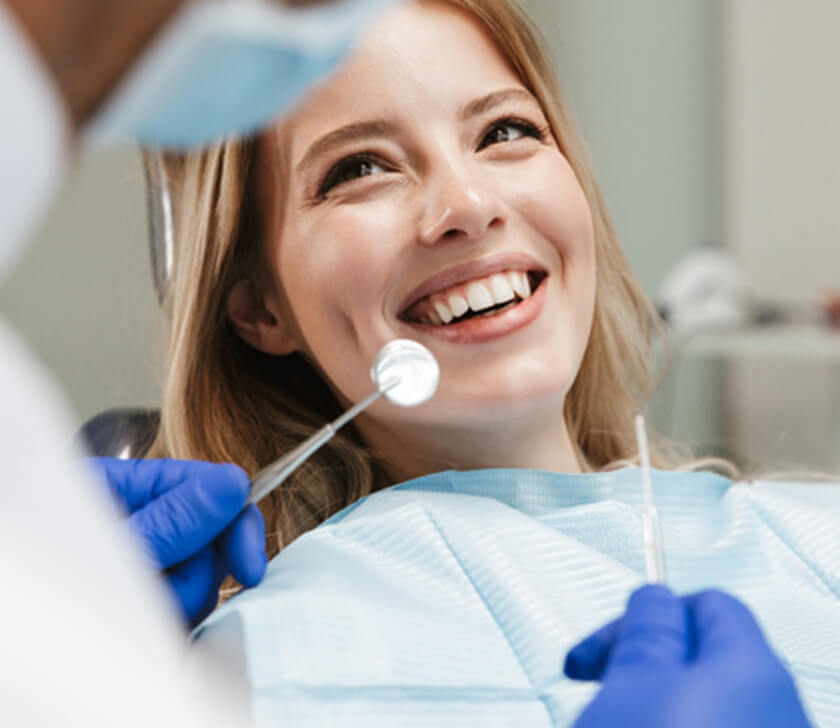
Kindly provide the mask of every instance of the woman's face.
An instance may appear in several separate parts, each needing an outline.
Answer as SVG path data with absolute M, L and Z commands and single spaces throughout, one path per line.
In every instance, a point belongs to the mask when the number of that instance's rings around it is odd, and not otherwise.
M 563 401 L 579 369 L 591 326 L 595 285 L 593 229 L 589 207 L 574 173 L 556 145 L 539 104 L 518 79 L 479 24 L 467 15 L 444 4 L 414 3 L 395 8 L 369 32 L 349 62 L 277 130 L 278 164 L 287 165 L 286 197 L 277 207 L 269 247 L 270 265 L 277 284 L 270 304 L 279 320 L 275 351 L 297 348 L 306 353 L 346 401 L 357 401 L 372 390 L 368 369 L 380 347 L 395 338 L 411 338 L 429 347 L 440 363 L 441 377 L 437 395 L 422 407 L 403 410 L 380 400 L 368 414 L 388 427 L 488 428 L 547 405 L 561 417 Z

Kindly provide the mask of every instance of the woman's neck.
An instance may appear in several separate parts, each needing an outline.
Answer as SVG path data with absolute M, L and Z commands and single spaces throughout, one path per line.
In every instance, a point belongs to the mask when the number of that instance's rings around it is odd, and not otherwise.
M 523 468 L 568 473 L 580 473 L 586 467 L 573 443 L 564 416 L 557 416 L 557 408 L 550 411 L 541 415 L 533 412 L 518 418 L 506 419 L 503 428 L 497 423 L 480 427 L 451 427 L 414 425 L 404 427 L 384 426 L 367 418 L 357 421 L 357 427 L 373 453 L 397 483 L 446 469 Z

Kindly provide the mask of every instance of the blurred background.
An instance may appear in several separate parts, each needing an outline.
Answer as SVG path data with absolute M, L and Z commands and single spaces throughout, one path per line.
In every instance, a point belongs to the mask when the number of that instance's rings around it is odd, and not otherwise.
M 823 290 L 840 289 L 840 224 L 837 213 L 840 184 L 840 136 L 836 132 L 840 101 L 836 80 L 840 51 L 835 35 L 840 23 L 840 4 L 830 0 L 595 0 L 526 0 L 525 5 L 550 43 L 561 80 L 585 140 L 625 250 L 649 295 L 657 300 L 672 268 L 699 245 L 727 253 L 737 264 L 740 283 L 761 300 L 810 305 Z M 122 406 L 156 406 L 161 358 L 161 324 L 150 269 L 143 174 L 137 150 L 127 147 L 87 153 L 40 227 L 35 244 L 12 278 L 0 286 L 0 312 L 11 320 L 64 386 L 80 423 L 102 410 Z M 671 341 L 672 355 L 649 415 L 660 431 L 703 452 L 728 456 L 749 471 L 800 468 L 840 471 L 840 334 L 812 325 L 749 327 L 743 320 L 739 326 L 694 331 Z

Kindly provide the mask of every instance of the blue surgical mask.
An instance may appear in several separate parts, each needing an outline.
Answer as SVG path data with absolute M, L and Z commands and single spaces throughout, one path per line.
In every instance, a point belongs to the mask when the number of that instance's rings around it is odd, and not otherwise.
M 288 8 L 273 0 L 198 0 L 191 3 L 171 22 L 85 132 L 93 142 L 136 139 L 147 145 L 182 148 L 208 143 L 226 136 L 249 134 L 271 122 L 298 100 L 306 90 L 329 73 L 344 58 L 357 36 L 392 0 L 323 0 L 310 6 Z
M 581 638 L 623 612 L 628 595 L 644 581 L 640 470 L 630 468 L 609 473 L 566 475 L 524 470 L 495 470 L 439 473 L 376 493 L 299 538 L 272 560 L 262 585 L 239 594 L 214 613 L 197 632 L 197 640 L 229 651 L 251 689 L 254 725 L 341 726 L 568 726 L 591 698 L 596 687 L 570 681 L 561 674 L 564 654 Z M 793 483 L 736 484 L 715 474 L 653 471 L 653 489 L 662 520 L 670 585 L 681 594 L 715 586 L 736 594 L 752 608 L 768 638 L 792 672 L 816 726 L 840 726 L 840 539 L 840 490 L 837 485 Z

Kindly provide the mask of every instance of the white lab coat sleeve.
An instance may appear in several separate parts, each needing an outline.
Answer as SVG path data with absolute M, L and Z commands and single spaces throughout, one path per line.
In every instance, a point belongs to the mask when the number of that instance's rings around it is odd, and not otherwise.
M 73 429 L 57 389 L 9 326 L 0 320 L 0 571 L 4 587 L 0 607 L 0 725 L 21 728 L 48 726 L 232 727 L 246 723 L 246 716 L 220 685 L 221 673 L 209 674 L 208 664 L 186 659 L 187 641 L 165 589 L 141 558 L 102 483 L 97 482 L 72 444 Z M 4 5 L 0 0 L 0 127 L 0 271 L 17 246 L 14 238 L 25 234 L 56 185 L 66 151 L 61 104 Z
M 5 587 L 0 603 L 0 725 L 27 728 L 37 726 L 136 726 L 141 727 L 235 726 L 245 722 L 245 715 L 219 685 L 222 676 L 206 674 L 209 666 L 192 662 L 187 670 L 187 638 L 161 585 L 144 565 L 107 496 L 106 484 L 97 482 L 72 447 L 72 432 L 56 391 L 10 329 L 0 322 L 0 569 Z

